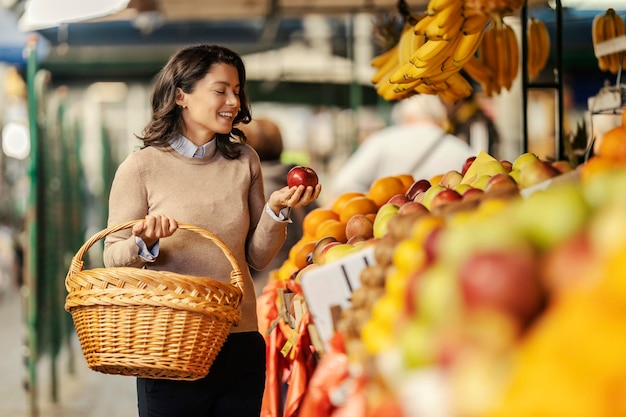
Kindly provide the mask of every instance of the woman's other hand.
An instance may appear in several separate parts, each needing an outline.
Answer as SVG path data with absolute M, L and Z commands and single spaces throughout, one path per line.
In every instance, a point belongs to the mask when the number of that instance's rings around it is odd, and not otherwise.
M 161 238 L 164 238 L 172 235 L 178 228 L 178 223 L 172 218 L 162 215 L 146 215 L 144 220 L 136 223 L 132 229 L 132 234 L 141 238 L 149 249 Z
M 314 188 L 310 186 L 306 187 L 302 185 L 295 187 L 284 187 L 276 191 L 271 194 L 268 203 L 271 210 L 278 214 L 283 208 L 288 207 L 294 208 L 306 206 L 308 204 L 314 201 L 319 197 L 321 190 L 321 184 L 317 184 Z

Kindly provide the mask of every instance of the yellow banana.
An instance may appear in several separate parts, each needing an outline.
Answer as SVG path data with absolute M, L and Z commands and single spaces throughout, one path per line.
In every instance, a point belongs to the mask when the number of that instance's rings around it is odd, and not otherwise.
M 495 37 L 496 44 L 496 48 L 498 52 L 497 59 L 498 61 L 497 66 L 496 77 L 498 85 L 503 88 L 506 88 L 508 75 L 510 71 L 510 50 L 508 49 L 507 42 L 505 38 L 504 24 L 502 23 L 496 27 L 496 39 Z
M 528 49 L 528 61 L 527 59 L 528 76 L 530 80 L 536 79 L 541 71 L 545 66 L 549 57 L 550 51 L 550 42 L 548 30 L 544 22 L 531 16 L 529 20 L 527 29 Z
M 456 97 L 462 98 L 470 96 L 473 90 L 472 86 L 464 76 L 457 72 L 455 73 L 444 82 Z
M 538 76 L 539 66 L 538 64 L 540 44 L 540 38 L 538 35 L 537 19 L 530 17 L 527 24 L 527 68 L 529 80 L 534 80 Z
M 509 52 L 509 58 L 508 69 L 505 80 L 505 84 L 504 86 L 507 90 L 511 89 L 513 83 L 517 76 L 519 67 L 519 48 L 515 32 L 511 26 L 505 24 L 502 28 L 505 41 L 505 47 Z
M 461 32 L 465 34 L 472 34 L 483 30 L 491 18 L 487 15 L 473 15 L 468 17 L 465 17 L 461 28 Z
M 395 53 L 390 54 L 388 59 L 383 63 L 373 75 L 371 80 L 373 84 L 377 84 L 384 77 L 385 77 L 399 65 L 397 50 L 397 45 L 390 50 Z
M 604 39 L 607 40 L 613 39 L 616 35 L 615 22 L 610 12 L 610 11 L 614 9 L 608 9 L 604 16 L 605 23 L 604 24 Z M 608 59 L 609 71 L 614 74 L 617 73 L 619 63 L 617 60 L 616 54 L 612 53 L 607 56 Z
M 463 69 L 467 74 L 469 76 L 476 81 L 481 84 L 492 83 L 494 75 L 492 70 L 483 64 L 477 57 L 472 57 L 464 64 Z
M 447 8 L 456 5 L 454 4 L 461 1 L 459 0 L 430 0 L 427 6 L 426 10 L 428 15 L 434 15 L 439 13 L 443 11 Z
M 411 51 L 412 44 L 414 33 L 412 29 L 412 25 L 405 24 L 399 39 L 397 51 L 398 51 L 398 60 L 400 64 L 407 63 L 414 51 Z
M 443 25 L 438 22 L 438 19 L 433 20 L 430 25 L 426 29 L 426 35 L 429 40 L 450 40 L 459 35 L 464 21 L 464 19 L 459 12 L 459 16 L 451 16 L 445 21 Z
M 416 88 L 415 86 L 415 91 L 420 94 L 424 94 L 435 95 L 438 93 L 438 90 L 435 86 L 423 83 L 424 84 L 419 84 Z
M 434 19 L 430 22 L 426 28 L 426 34 L 429 39 L 439 39 L 448 40 L 454 38 L 461 29 L 464 19 L 462 15 L 462 1 L 456 1 L 434 15 Z
M 478 56 L 482 64 L 491 70 L 493 74 L 493 83 L 491 84 L 492 90 L 491 92 L 497 94 L 501 91 L 497 74 L 499 72 L 498 65 L 499 61 L 498 56 L 499 51 L 497 50 L 496 41 L 496 32 L 495 25 L 492 25 L 486 30 L 479 48 L 479 52 Z
M 594 46 L 606 40 L 605 35 L 604 25 L 605 23 L 604 14 L 596 15 L 592 21 L 592 39 Z M 597 56 L 599 69 L 602 71 L 607 71 L 609 68 L 609 61 L 607 55 L 603 55 L 598 57 Z
M 426 16 L 420 19 L 414 26 L 414 30 L 416 34 L 422 35 L 426 36 L 426 29 L 435 18 L 434 15 L 429 15 L 431 16 Z
M 388 50 L 383 52 L 378 55 L 373 57 L 370 61 L 370 64 L 372 67 L 379 68 L 384 65 L 386 61 L 388 61 L 393 54 L 397 54 L 397 49 L 398 48 L 394 47 Z
M 421 47 L 416 50 L 410 60 L 415 66 L 419 67 L 425 65 L 429 65 L 436 57 L 446 53 L 456 44 L 455 40 L 448 41 L 442 40 L 427 40 Z
M 474 56 L 477 50 L 481 43 L 484 34 L 483 30 L 482 30 L 469 34 L 463 34 L 454 52 L 453 56 L 453 60 L 457 66 L 462 67 L 467 60 Z
M 426 73 L 430 68 L 426 66 L 418 68 L 414 66 L 411 62 L 407 62 L 399 65 L 396 70 L 391 73 L 388 79 L 390 83 L 396 84 L 400 84 L 409 83 L 414 81 L 422 77 L 422 74 Z
M 625 23 L 621 16 L 615 12 L 614 12 L 612 16 L 614 22 L 615 30 L 615 35 L 620 36 L 624 35 L 625 31 Z M 624 53 L 625 52 L 622 51 L 614 53 L 618 68 L 616 70 L 616 74 L 618 70 L 619 72 L 619 68 L 622 63 Z

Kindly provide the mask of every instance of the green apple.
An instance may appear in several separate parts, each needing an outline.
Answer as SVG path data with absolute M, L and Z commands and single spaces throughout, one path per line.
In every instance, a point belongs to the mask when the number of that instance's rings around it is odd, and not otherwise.
M 518 156 L 513 162 L 512 166 L 512 170 L 521 170 L 522 168 L 523 167 L 529 163 L 534 162 L 539 160 L 538 156 L 535 154 L 530 152 L 526 152 Z
M 338 244 L 330 246 L 322 255 L 320 262 L 320 264 L 326 264 L 337 261 L 361 249 L 351 244 L 343 243 Z
M 517 219 L 521 231 L 531 239 L 534 244 L 543 249 L 549 248 L 576 234 L 585 224 L 589 217 L 590 209 L 584 198 L 580 185 L 573 183 L 564 183 L 551 186 L 549 189 L 536 191 L 523 200 L 519 208 Z
M 447 188 L 439 184 L 434 184 L 436 185 L 432 185 L 429 189 L 425 191 L 423 198 L 421 202 L 426 208 L 430 210 L 432 201 L 437 194 L 441 191 L 446 189 Z

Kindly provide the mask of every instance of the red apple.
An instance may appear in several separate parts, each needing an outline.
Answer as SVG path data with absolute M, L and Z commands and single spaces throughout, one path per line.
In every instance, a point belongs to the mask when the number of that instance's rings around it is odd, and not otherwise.
M 418 202 L 414 201 L 410 201 L 400 206 L 400 207 L 398 211 L 398 215 L 402 215 L 412 213 L 429 213 L 429 210 L 422 204 Z
M 406 197 L 410 200 L 414 200 L 417 194 L 426 191 L 429 187 L 430 189 L 431 184 L 428 180 L 424 179 L 421 179 L 414 182 L 405 193 Z
M 369 239 L 373 237 L 373 223 L 366 215 L 362 214 L 355 214 L 347 221 L 346 226 L 346 237 L 349 242 L 353 238 L 359 236 L 365 239 Z
M 461 174 L 464 176 L 467 171 L 472 164 L 476 158 L 476 156 L 470 156 L 472 157 L 468 157 L 463 165 L 461 170 Z
M 462 200 L 465 201 L 470 201 L 478 199 L 482 197 L 484 193 L 484 191 L 478 188 L 471 188 L 462 193 Z
M 575 170 L 575 168 L 572 164 L 572 163 L 566 160 L 558 160 L 553 162 L 552 161 L 552 166 L 558 170 L 561 174 L 567 173 Z
M 434 196 L 430 206 L 431 211 L 438 207 L 452 202 L 461 200 L 462 196 L 456 191 L 452 189 L 446 188 L 442 190 Z
M 500 160 L 501 165 L 508 171 L 506 172 L 511 172 L 512 170 L 512 165 L 513 165 L 511 161 L 505 160 Z
M 460 184 L 464 176 L 459 172 L 455 170 L 451 170 L 446 172 L 440 180 L 439 184 L 444 186 L 444 187 L 453 189 Z
M 408 198 L 405 194 L 397 194 L 393 196 L 387 201 L 387 202 L 395 205 L 399 207 L 412 200 Z
M 315 187 L 318 183 L 318 177 L 316 173 L 312 168 L 308 167 L 299 166 L 295 166 L 288 172 L 287 177 L 287 183 L 289 187 L 292 187 L 302 185 L 306 187 L 310 186 Z
M 319 263 L 321 256 L 322 252 L 324 251 L 326 246 L 332 243 L 339 243 L 335 237 L 329 236 L 325 236 L 317 241 L 314 246 L 311 252 L 311 263 L 315 263 L 315 264 Z
M 518 189 L 518 185 L 515 181 L 510 175 L 503 173 L 499 173 L 492 176 L 486 183 L 484 191 L 487 192 L 498 190 L 504 190 L 509 191 Z
M 535 185 L 559 175 L 560 173 L 556 168 L 552 166 L 551 162 L 542 160 L 535 161 L 532 161 L 522 167 L 519 173 L 519 184 L 520 188 L 526 188 Z
M 473 253 L 462 265 L 459 271 L 459 281 L 463 299 L 466 307 L 470 310 L 483 308 L 500 310 L 517 319 L 522 323 L 526 323 L 539 312 L 543 304 L 543 294 L 538 275 L 538 265 L 531 250 L 525 250 L 521 248 L 513 248 L 509 249 L 491 250 Z

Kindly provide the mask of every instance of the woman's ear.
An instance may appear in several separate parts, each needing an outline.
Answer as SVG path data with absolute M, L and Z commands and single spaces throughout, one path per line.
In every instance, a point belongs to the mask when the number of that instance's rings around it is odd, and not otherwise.
M 186 107 L 186 95 L 179 86 L 176 89 L 176 104 L 181 107 Z

